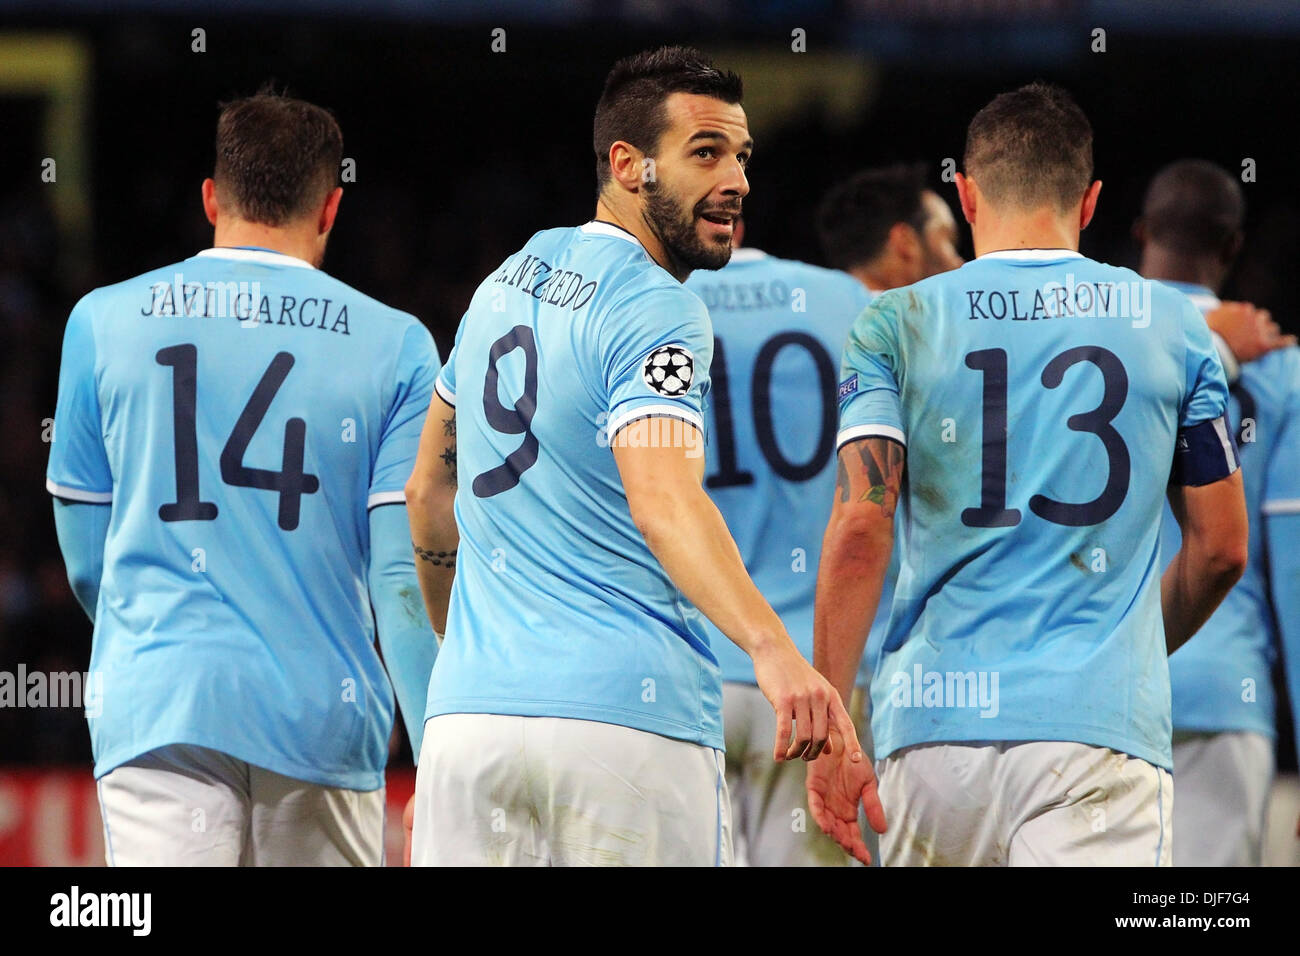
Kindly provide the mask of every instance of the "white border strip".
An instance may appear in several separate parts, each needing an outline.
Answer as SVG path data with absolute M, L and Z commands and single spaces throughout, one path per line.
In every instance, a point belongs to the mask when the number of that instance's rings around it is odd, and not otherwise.
M 592 220 L 581 226 L 579 230 L 588 235 L 600 235 L 613 238 L 617 238 L 641 246 L 641 242 L 632 234 L 620 228 L 605 222 Z
M 406 502 L 404 491 L 390 491 L 374 493 L 368 497 L 367 504 L 368 509 L 379 505 L 392 504 L 405 504 Z
M 883 424 L 868 424 L 842 429 L 837 436 L 837 450 L 848 442 L 867 437 L 882 437 L 892 439 L 906 446 L 906 436 L 899 428 Z
M 1220 441 L 1222 449 L 1225 455 L 1225 461 L 1230 469 L 1229 474 L 1237 470 L 1237 458 L 1234 453 L 1233 442 L 1228 432 L 1225 420 L 1222 416 L 1213 420 L 1214 430 Z
M 631 422 L 639 419 L 660 416 L 680 419 L 694 426 L 703 433 L 703 425 L 701 417 L 691 409 L 684 406 L 661 404 L 638 406 L 609 420 L 606 425 L 606 436 L 612 441 L 617 432 Z
M 313 265 L 306 261 L 286 254 L 261 250 L 236 248 L 232 247 L 215 247 L 197 252 L 197 257 L 207 257 L 227 259 L 249 262 L 257 262 L 274 265 L 283 265 L 311 269 L 316 269 Z
M 441 376 L 438 376 L 435 380 L 435 391 L 446 403 L 454 408 L 456 403 L 455 393 L 450 391 L 445 385 Z
M 1300 498 L 1289 498 L 1262 502 L 1261 510 L 1264 515 L 1300 514 Z
M 96 492 L 77 489 L 57 484 L 51 479 L 47 478 L 46 487 L 48 492 L 53 496 L 73 501 L 88 503 L 112 503 L 112 492 Z
M 1009 249 L 989 252 L 975 257 L 980 260 L 989 259 L 1006 259 L 1040 261 L 1053 260 L 1063 258 L 1083 258 L 1082 254 L 1074 250 L 1062 249 Z

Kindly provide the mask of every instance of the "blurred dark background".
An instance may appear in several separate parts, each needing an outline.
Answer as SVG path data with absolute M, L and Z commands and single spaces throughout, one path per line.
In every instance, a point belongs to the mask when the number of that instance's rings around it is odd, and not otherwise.
M 1042 77 L 1072 90 L 1095 125 L 1097 175 L 1105 183 L 1096 220 L 1084 235 L 1083 253 L 1115 264 L 1136 265 L 1130 231 L 1147 179 L 1162 164 L 1187 155 L 1208 158 L 1235 172 L 1254 159 L 1255 181 L 1243 184 L 1248 203 L 1247 246 L 1224 294 L 1266 305 L 1290 332 L 1300 324 L 1295 262 L 1300 258 L 1293 124 L 1300 113 L 1300 8 L 1287 3 L 1164 5 L 1152 2 L 921 2 L 725 0 L 701 9 L 671 0 L 575 4 L 347 2 L 237 3 L 190 12 L 180 3 L 127 3 L 111 16 L 58 0 L 0 8 L 0 670 L 82 671 L 88 662 L 90 627 L 66 586 L 44 483 L 43 421 L 53 415 L 62 329 L 71 306 L 88 290 L 189 256 L 212 239 L 199 202 L 199 183 L 211 170 L 217 104 L 267 83 L 335 110 L 357 173 L 346 191 L 325 268 L 363 291 L 422 318 L 445 353 L 474 286 L 536 230 L 590 219 L 594 198 L 591 116 L 605 73 L 616 57 L 667 42 L 696 44 L 745 76 L 754 149 L 745 241 L 779 255 L 821 262 L 811 223 L 815 203 L 833 181 L 863 166 L 922 159 L 932 170 L 932 185 L 956 207 L 955 189 L 940 177 L 944 158 L 960 160 L 967 121 L 993 94 Z M 0 764 L 90 764 L 89 740 L 80 711 L 0 708 Z M 1282 735 L 1283 765 L 1294 766 L 1289 730 Z M 56 181 L 41 177 L 54 158 Z

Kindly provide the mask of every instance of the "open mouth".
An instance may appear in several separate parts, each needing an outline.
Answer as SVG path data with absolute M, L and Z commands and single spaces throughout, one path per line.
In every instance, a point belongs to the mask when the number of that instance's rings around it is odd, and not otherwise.
M 735 215 L 730 213 L 705 213 L 700 216 L 705 220 L 718 226 L 730 226 L 734 223 Z

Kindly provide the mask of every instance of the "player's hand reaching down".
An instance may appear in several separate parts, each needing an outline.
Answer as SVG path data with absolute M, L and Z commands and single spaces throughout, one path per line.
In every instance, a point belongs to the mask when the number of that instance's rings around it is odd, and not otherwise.
M 773 707 L 777 718 L 777 729 L 773 756 L 777 762 L 801 757 L 806 760 L 814 760 L 830 745 L 830 730 L 837 731 L 845 746 L 860 749 L 852 721 L 834 687 L 802 657 L 792 642 L 787 639 L 769 649 L 754 653 L 753 659 L 758 686 Z
M 860 749 L 833 748 L 828 746 L 826 753 L 807 767 L 807 796 L 809 809 L 815 822 L 850 855 L 868 866 L 871 862 L 870 854 L 862 838 L 858 812 L 859 804 L 864 808 L 869 825 L 878 833 L 884 833 L 887 828 L 884 812 L 877 790 L 877 781 L 870 763 Z

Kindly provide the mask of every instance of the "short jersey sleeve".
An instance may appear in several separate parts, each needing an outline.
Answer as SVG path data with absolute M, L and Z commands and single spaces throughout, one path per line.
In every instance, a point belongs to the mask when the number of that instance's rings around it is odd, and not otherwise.
M 456 397 L 455 362 L 466 320 L 463 318 L 457 330 L 453 346 L 446 363 L 442 367 L 437 376 L 435 386 L 437 394 L 448 404 L 455 408 Z
M 621 428 L 638 419 L 654 416 L 675 417 L 691 424 L 705 434 L 703 410 L 709 386 L 709 372 L 713 350 L 712 328 L 707 311 L 700 299 L 687 290 L 662 288 L 636 294 L 611 309 L 601 330 L 600 369 L 608 401 L 605 431 L 611 439 Z
M 891 307 L 892 297 L 887 294 L 875 299 L 851 326 L 843 356 L 838 394 L 839 404 L 839 427 L 837 447 L 854 440 L 867 437 L 885 437 L 906 444 L 899 391 L 899 355 L 896 317 Z
M 57 497 L 79 502 L 106 503 L 112 501 L 113 479 L 105 447 L 96 371 L 97 355 L 92 319 L 91 296 L 86 296 L 74 307 L 65 329 L 49 460 L 47 470 L 47 489 Z
M 1218 418 L 1226 413 L 1228 400 L 1228 387 L 1226 377 L 1203 314 L 1188 300 L 1183 306 L 1183 325 L 1186 344 L 1185 361 L 1186 389 L 1179 422 L 1181 429 Z
M 396 369 L 397 388 L 382 431 L 369 489 L 368 508 L 383 504 L 404 502 L 404 487 L 413 470 L 421 434 L 441 365 L 436 347 L 428 330 L 418 322 L 413 321 L 406 331 Z

